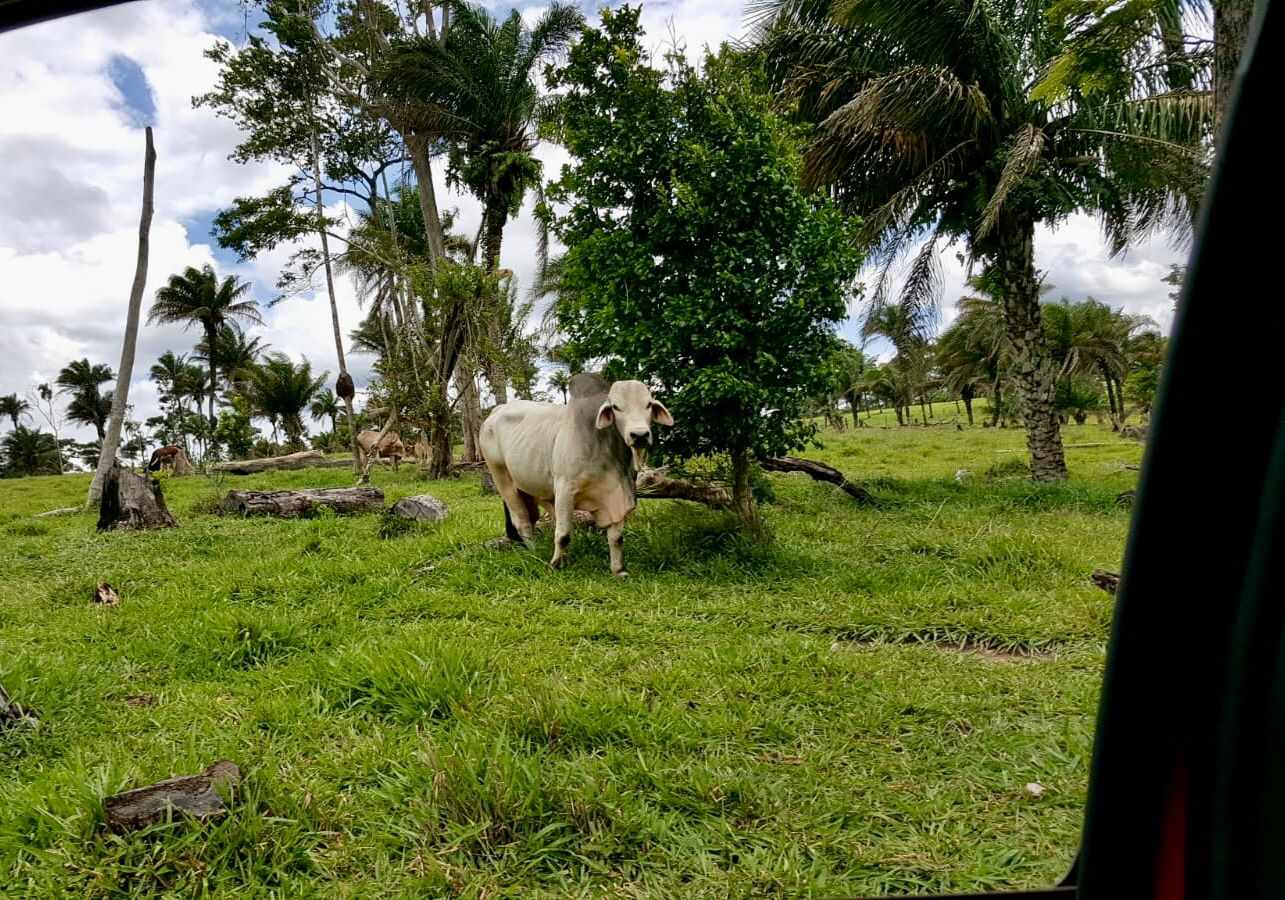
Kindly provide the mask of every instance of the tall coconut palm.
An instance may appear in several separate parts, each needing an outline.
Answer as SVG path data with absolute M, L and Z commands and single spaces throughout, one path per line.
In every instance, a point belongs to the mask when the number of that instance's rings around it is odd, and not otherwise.
M 100 441 L 105 437 L 107 424 L 111 409 L 111 391 L 106 395 L 100 394 L 99 385 L 114 379 L 115 375 L 110 366 L 90 363 L 87 358 L 71 362 L 60 371 L 56 381 L 61 393 L 70 394 L 72 398 L 68 410 L 68 418 L 73 421 L 94 427 Z
M 262 338 L 249 336 L 237 324 L 230 322 L 220 326 L 215 339 L 214 361 L 227 389 L 235 390 L 247 382 L 249 372 L 271 345 L 264 343 Z M 193 357 L 209 366 L 211 361 L 208 338 L 203 338 L 195 345 Z
M 0 445 L 0 474 L 13 477 L 46 474 L 56 474 L 60 472 L 60 457 L 57 444 L 52 435 L 42 431 L 29 429 L 19 425 L 6 435 Z
M 934 303 L 939 277 L 938 249 L 943 242 L 961 240 L 971 257 L 993 269 L 1012 350 L 1014 375 L 1021 390 L 1033 476 L 1042 481 L 1064 479 L 1066 468 L 1040 311 L 1040 279 L 1034 264 L 1034 228 L 1080 211 L 1100 216 L 1113 251 L 1157 230 L 1187 230 L 1206 179 L 1212 104 L 1208 91 L 1153 92 L 1126 77 L 1091 92 L 1069 89 L 1036 94 L 1032 89 L 1058 57 L 1073 25 L 1049 14 L 1056 0 L 762 0 L 756 42 L 766 60 L 770 81 L 814 127 L 805 156 L 805 177 L 863 217 L 864 236 L 885 268 L 874 301 L 887 300 L 888 266 L 921 241 L 898 302 L 911 307 Z
M 16 393 L 0 397 L 0 415 L 9 417 L 15 430 L 19 427 L 21 416 L 29 416 L 30 406 L 29 402 L 21 398 Z
M 177 354 L 167 349 L 149 369 L 149 378 L 157 384 L 161 403 L 181 411 L 183 407 L 182 403 L 185 398 L 182 388 L 186 370 L 189 365 L 185 354 Z
M 149 324 L 182 323 L 186 328 L 197 324 L 203 329 L 207 347 L 215 347 L 220 329 L 226 324 L 242 321 L 262 324 L 257 302 L 251 299 L 244 299 L 251 286 L 230 275 L 220 281 L 212 266 L 207 264 L 200 269 L 188 267 L 181 273 L 170 276 L 166 285 L 158 290 L 148 317 Z M 217 354 L 209 354 L 208 363 L 209 372 L 208 395 L 210 423 L 215 421 L 215 403 L 218 383 Z
M 305 358 L 297 365 L 285 354 L 273 353 L 250 372 L 249 391 L 256 410 L 275 424 L 280 423 L 289 444 L 300 444 L 305 430 L 302 414 L 319 392 L 329 376 L 328 371 L 313 377 L 310 361 Z

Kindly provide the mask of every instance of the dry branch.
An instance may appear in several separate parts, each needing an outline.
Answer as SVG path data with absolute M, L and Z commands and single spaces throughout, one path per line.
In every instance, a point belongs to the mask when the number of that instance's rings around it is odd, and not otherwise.
M 694 482 L 670 477 L 666 474 L 667 469 L 646 469 L 638 473 L 636 484 L 636 494 L 639 499 L 683 499 L 701 503 L 716 509 L 731 508 L 731 497 L 723 488 L 715 484 Z
M 843 473 L 833 467 L 820 462 L 792 457 L 770 457 L 759 460 L 763 470 L 781 472 L 801 472 L 817 480 L 833 484 L 862 504 L 875 504 L 875 499 L 869 492 L 847 480 Z

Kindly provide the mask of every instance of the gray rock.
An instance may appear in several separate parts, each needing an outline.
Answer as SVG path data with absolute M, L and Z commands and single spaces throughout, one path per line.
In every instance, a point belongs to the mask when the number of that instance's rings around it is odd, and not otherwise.
M 401 498 L 392 508 L 393 514 L 418 521 L 439 522 L 446 519 L 449 511 L 446 503 L 431 495 L 424 494 Z
M 214 763 L 199 775 L 178 777 L 108 797 L 103 801 L 108 825 L 115 829 L 124 831 L 141 829 L 162 822 L 171 814 L 176 818 L 183 814 L 199 821 L 205 821 L 222 815 L 229 810 L 224 797 L 230 798 L 240 783 L 241 775 L 237 765 L 226 760 Z

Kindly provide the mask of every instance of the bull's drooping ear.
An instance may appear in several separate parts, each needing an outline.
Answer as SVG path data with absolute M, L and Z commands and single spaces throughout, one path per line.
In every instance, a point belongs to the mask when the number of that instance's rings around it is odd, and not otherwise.
M 601 405 L 596 416 L 596 428 L 601 429 L 609 427 L 614 421 L 614 411 L 610 399 Z
M 650 405 L 653 419 L 657 423 L 669 427 L 674 426 L 674 421 L 672 416 L 666 407 L 658 401 L 653 400 Z

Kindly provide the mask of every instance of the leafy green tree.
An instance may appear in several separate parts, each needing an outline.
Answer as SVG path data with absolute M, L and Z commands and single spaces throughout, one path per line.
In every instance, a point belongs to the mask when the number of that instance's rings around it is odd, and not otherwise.
M 309 361 L 305 358 L 297 364 L 284 354 L 272 353 L 267 355 L 263 363 L 250 372 L 249 393 L 255 409 L 284 431 L 288 445 L 300 448 L 306 428 L 301 415 L 321 390 L 330 373 L 326 372 L 314 377 Z
M 1103 403 L 1101 384 L 1095 377 L 1084 376 L 1059 379 L 1055 397 L 1055 407 L 1060 414 L 1074 418 L 1077 424 L 1083 425 L 1089 413 L 1102 409 Z
M 34 430 L 18 425 L 0 441 L 0 475 L 7 477 L 17 477 L 47 474 L 58 474 L 61 469 L 60 456 L 57 443 L 52 435 L 42 431 Z
M 228 408 L 220 413 L 218 426 L 215 433 L 216 441 L 226 447 L 230 457 L 240 459 L 249 457 L 253 451 L 254 445 L 259 432 L 252 424 L 250 400 L 239 394 L 233 396 Z
M 15 394 L 0 396 L 0 416 L 6 416 L 10 418 L 14 429 L 19 428 L 21 416 L 28 416 L 31 408 L 30 403 Z
M 250 370 L 257 365 L 260 357 L 266 352 L 270 345 L 264 343 L 261 337 L 247 335 L 237 324 L 229 322 L 220 328 L 215 339 L 214 357 L 215 369 L 222 374 L 224 382 L 229 389 L 235 391 L 246 382 Z M 205 362 L 208 368 L 211 361 L 208 339 L 203 337 L 195 346 L 194 358 Z
M 674 54 L 665 72 L 652 67 L 638 23 L 638 9 L 603 10 L 601 29 L 587 28 L 550 80 L 559 95 L 559 135 L 573 158 L 548 194 L 568 208 L 552 221 L 566 248 L 558 316 L 572 356 L 605 359 L 610 372 L 651 382 L 680 424 L 662 436 L 664 451 L 678 455 L 725 453 L 730 458 L 734 504 L 744 523 L 757 525 L 757 512 L 750 487 L 751 465 L 756 455 L 776 455 L 804 445 L 816 430 L 803 416 L 809 400 L 827 387 L 824 357 L 833 347 L 835 325 L 843 318 L 860 259 L 853 247 L 854 230 L 836 207 L 799 189 L 801 163 L 791 132 L 727 55 L 706 58 L 702 75 Z
M 187 327 L 197 325 L 203 329 L 207 347 L 216 346 L 222 327 L 240 320 L 263 325 L 257 302 L 246 298 L 251 286 L 232 275 L 219 280 L 213 268 L 208 264 L 199 269 L 188 267 L 181 273 L 170 276 L 167 284 L 158 290 L 149 314 L 148 324 L 180 323 Z M 217 353 L 208 354 L 209 381 L 208 379 L 209 423 L 215 423 L 215 404 L 218 382 Z
M 87 359 L 72 361 L 60 371 L 56 381 L 62 393 L 71 395 L 67 416 L 69 420 L 94 427 L 100 441 L 105 437 L 107 423 L 111 409 L 111 392 L 100 394 L 99 385 L 114 379 L 115 375 L 110 366 L 90 363 Z
M 1205 184 L 1211 108 L 1208 96 L 1151 92 L 1124 78 L 1091 93 L 1072 88 L 1044 93 L 1032 91 L 1057 60 L 1073 32 L 1068 20 L 1053 14 L 1050 0 L 999 3 L 956 0 L 769 0 L 758 5 L 762 14 L 755 46 L 763 53 L 772 83 L 814 129 L 805 156 L 806 184 L 824 187 L 864 221 L 863 236 L 886 267 L 873 299 L 885 301 L 889 265 L 920 242 L 898 302 L 907 307 L 934 302 L 940 278 L 938 255 L 941 243 L 959 240 L 993 275 L 1007 325 L 1013 377 L 1021 392 L 1033 477 L 1044 482 L 1067 476 L 1048 349 L 1040 313 L 1040 278 L 1034 267 L 1034 227 L 1080 212 L 1098 215 L 1114 251 L 1158 230 L 1187 230 Z

